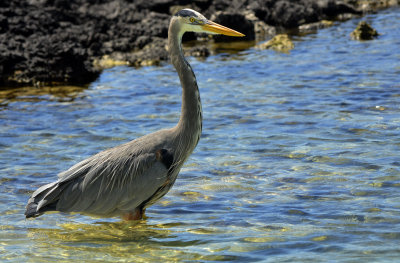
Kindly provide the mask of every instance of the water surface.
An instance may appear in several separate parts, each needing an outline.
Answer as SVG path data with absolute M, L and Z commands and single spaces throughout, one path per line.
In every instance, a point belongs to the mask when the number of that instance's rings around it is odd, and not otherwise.
M 181 172 L 173 189 L 159 202 L 147 210 L 147 219 L 133 223 L 121 222 L 118 218 L 100 219 L 77 214 L 50 213 L 33 220 L 24 220 L 24 207 L 32 191 L 41 185 L 55 180 L 58 173 L 92 154 L 162 128 L 173 127 L 179 118 L 181 91 L 176 73 L 171 65 L 139 68 L 118 67 L 104 71 L 100 78 L 87 88 L 68 87 L 1 91 L 0 96 L 0 259 L 4 262 L 69 262 L 73 260 L 121 262 L 205 261 L 268 262 L 392 262 L 400 258 L 400 55 L 400 13 L 398 8 L 363 17 L 381 34 L 377 40 L 361 42 L 350 40 L 349 34 L 360 20 L 354 19 L 308 35 L 294 37 L 295 48 L 288 55 L 269 50 L 247 49 L 234 54 L 221 53 L 201 61 L 188 57 L 197 76 L 202 97 L 204 122 L 201 141 Z

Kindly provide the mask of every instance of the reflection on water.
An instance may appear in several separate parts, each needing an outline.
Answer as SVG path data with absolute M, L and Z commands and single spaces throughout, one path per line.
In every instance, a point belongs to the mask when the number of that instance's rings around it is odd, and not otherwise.
M 118 218 L 100 219 L 78 214 L 50 213 L 32 220 L 25 220 L 23 216 L 25 204 L 34 189 L 55 179 L 58 172 L 99 151 L 159 129 L 174 126 L 179 117 L 181 92 L 177 76 L 171 65 L 134 69 L 126 67 L 118 67 L 104 71 L 99 80 L 87 87 L 26 88 L 0 91 L 0 261 L 19 262 L 75 261 L 96 262 L 234 261 L 239 262 L 325 262 L 333 260 L 351 262 L 393 262 L 400 257 L 400 164 L 398 156 L 400 145 L 399 119 L 400 109 L 399 72 L 399 9 L 391 9 L 365 17 L 381 34 L 377 40 L 362 42 L 350 40 L 349 34 L 357 24 L 357 20 L 348 21 L 313 34 L 294 37 L 295 47 L 289 55 L 267 50 L 248 49 L 232 54 L 224 53 L 209 57 L 204 61 L 189 58 L 197 76 L 202 97 L 204 116 L 204 130 L 201 141 L 182 171 L 173 189 L 158 203 L 147 209 L 147 218 L 137 222 L 121 222 Z
M 285 242 L 283 233 L 292 232 L 293 235 L 300 236 L 307 235 L 302 231 L 294 231 L 288 228 L 275 226 L 261 226 L 246 229 L 248 236 L 240 237 L 240 243 L 214 246 L 209 238 L 216 234 L 225 235 L 233 235 L 244 230 L 239 227 L 232 228 L 225 232 L 220 230 L 216 227 L 208 228 L 196 227 L 196 228 L 180 223 L 170 223 L 151 225 L 144 220 L 138 222 L 95 222 L 91 224 L 63 223 L 55 228 L 28 228 L 27 236 L 35 241 L 33 258 L 39 259 L 55 258 L 62 254 L 63 258 L 80 259 L 86 255 L 92 256 L 97 255 L 93 258 L 109 259 L 118 258 L 129 259 L 135 258 L 135 262 L 142 261 L 146 262 L 152 258 L 157 258 L 161 260 L 171 260 L 171 257 L 184 258 L 188 260 L 230 260 L 244 258 L 231 255 L 215 255 L 215 253 L 226 251 L 226 253 L 233 252 L 249 252 L 257 250 L 262 247 L 264 242 Z M 207 244 L 207 250 L 202 253 L 191 250 L 191 248 Z M 186 239 L 187 233 L 191 234 L 191 239 Z M 326 239 L 326 237 L 317 237 L 313 239 Z M 177 239 L 177 235 L 184 235 L 181 238 Z M 53 249 L 49 251 L 49 246 Z
M 42 259 L 48 257 L 57 257 L 61 253 L 69 253 L 62 256 L 66 258 L 79 259 L 89 256 L 96 255 L 94 258 L 106 260 L 116 258 L 133 259 L 137 262 L 146 262 L 150 257 L 145 255 L 149 252 L 152 257 L 156 257 L 167 260 L 172 256 L 182 256 L 194 259 L 199 257 L 197 254 L 182 250 L 182 248 L 195 245 L 202 242 L 201 240 L 181 241 L 176 241 L 173 235 L 169 229 L 174 224 L 169 224 L 149 225 L 142 221 L 137 223 L 117 222 L 99 222 L 91 224 L 84 224 L 68 223 L 62 224 L 57 228 L 36 228 L 28 229 L 28 236 L 35 241 L 36 253 L 32 256 Z M 49 256 L 48 246 L 51 245 L 54 247 Z M 175 246 L 180 249 L 173 249 Z M 72 248 L 71 252 L 66 252 Z
M 29 229 L 29 236 L 38 240 L 42 238 L 42 242 L 48 242 L 49 239 L 54 240 L 64 240 L 74 242 L 100 242 L 119 241 L 123 242 L 138 241 L 145 241 L 149 242 L 149 239 L 154 238 L 168 238 L 168 231 L 161 228 L 157 229 L 153 229 L 144 222 L 124 222 L 95 222 L 91 224 L 86 224 L 66 223 L 59 225 L 59 228 L 52 229 L 46 228 L 35 228 Z
M 61 102 L 67 102 L 72 100 L 76 98 L 76 96 L 86 89 L 86 87 L 68 86 L 57 86 L 51 87 L 25 87 L 21 88 L 1 89 L 0 92 L 0 107 L 7 105 L 8 102 L 20 101 L 33 102 L 37 102 L 43 100 L 55 100 Z

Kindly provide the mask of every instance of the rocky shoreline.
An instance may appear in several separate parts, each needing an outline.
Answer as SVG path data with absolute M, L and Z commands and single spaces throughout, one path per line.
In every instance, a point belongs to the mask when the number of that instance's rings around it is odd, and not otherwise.
M 186 1 L 158 0 L 152 1 L 132 0 L 11 0 L 0 2 L 0 87 L 72 84 L 87 84 L 96 79 L 104 68 L 115 65 L 125 64 L 134 66 L 155 65 L 168 60 L 168 54 L 166 50 L 166 41 L 170 16 L 180 9 L 187 7 L 197 10 L 216 22 L 235 29 L 246 34 L 246 40 L 252 41 L 283 30 L 301 28 L 309 24 L 318 26 L 318 22 L 325 20 L 336 20 L 347 19 L 390 6 L 399 4 L 400 0 L 347 0 L 343 1 L 333 0 L 300 0 L 295 2 L 288 0 L 204 0 Z M 188 55 L 205 56 L 211 53 L 208 48 L 200 45 L 188 50 Z M 204 39 L 206 36 L 186 34 L 184 40 Z M 217 38 L 213 41 L 228 41 L 223 38 Z

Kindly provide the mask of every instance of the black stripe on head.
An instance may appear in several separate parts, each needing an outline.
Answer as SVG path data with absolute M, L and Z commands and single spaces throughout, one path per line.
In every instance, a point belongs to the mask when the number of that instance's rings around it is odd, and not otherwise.
M 196 14 L 192 11 L 189 9 L 183 9 L 179 11 L 174 15 L 176 16 L 185 17 L 189 17 L 193 16 L 196 17 Z

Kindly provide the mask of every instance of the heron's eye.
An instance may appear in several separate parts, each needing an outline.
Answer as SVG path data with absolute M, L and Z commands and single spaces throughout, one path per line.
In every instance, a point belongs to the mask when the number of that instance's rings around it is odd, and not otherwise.
M 189 17 L 191 18 L 189 19 L 191 23 L 195 22 L 195 19 L 193 17 Z

